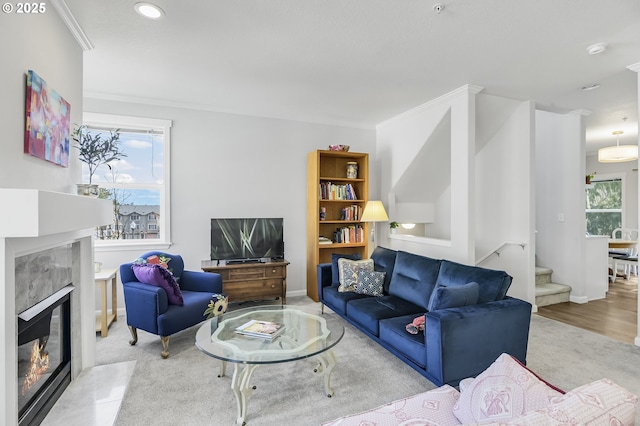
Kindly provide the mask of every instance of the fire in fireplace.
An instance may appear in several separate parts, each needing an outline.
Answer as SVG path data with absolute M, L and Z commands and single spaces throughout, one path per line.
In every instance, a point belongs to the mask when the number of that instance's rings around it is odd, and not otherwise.
M 70 300 L 74 285 L 70 284 L 22 312 L 18 316 L 18 392 L 19 426 L 39 425 L 71 380 L 71 341 Z

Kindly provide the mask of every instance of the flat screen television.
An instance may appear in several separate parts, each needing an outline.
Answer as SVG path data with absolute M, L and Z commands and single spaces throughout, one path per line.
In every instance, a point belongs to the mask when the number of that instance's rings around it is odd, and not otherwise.
M 283 218 L 212 218 L 211 223 L 211 260 L 223 260 L 229 263 L 236 262 L 265 261 L 269 259 L 275 260 L 284 258 L 284 243 Z

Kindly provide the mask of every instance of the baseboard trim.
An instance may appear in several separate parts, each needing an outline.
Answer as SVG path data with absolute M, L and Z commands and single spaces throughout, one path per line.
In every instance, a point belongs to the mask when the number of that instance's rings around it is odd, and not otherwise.
M 575 296 L 571 295 L 570 297 L 570 301 L 576 303 L 580 304 L 584 304 L 588 302 L 589 301 L 587 297 L 585 296 Z

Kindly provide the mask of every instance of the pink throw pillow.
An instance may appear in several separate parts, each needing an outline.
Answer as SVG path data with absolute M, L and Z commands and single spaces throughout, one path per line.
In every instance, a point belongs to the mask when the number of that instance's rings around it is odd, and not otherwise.
M 495 421 L 500 422 L 507 422 L 520 416 L 527 412 L 546 408 L 551 402 L 553 398 L 563 395 L 564 392 L 542 380 L 510 355 L 503 353 L 496 361 L 469 384 L 465 386 L 457 403 L 453 409 L 453 413 L 463 424 Z

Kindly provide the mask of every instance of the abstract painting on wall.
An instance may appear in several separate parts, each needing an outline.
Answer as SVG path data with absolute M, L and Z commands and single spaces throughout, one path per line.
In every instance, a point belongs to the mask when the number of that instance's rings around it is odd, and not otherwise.
M 33 71 L 29 70 L 27 75 L 26 94 L 26 123 L 24 143 L 24 153 L 55 163 L 64 167 L 68 167 L 69 159 L 70 128 L 70 104 L 55 91 L 47 88 L 46 82 Z

